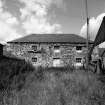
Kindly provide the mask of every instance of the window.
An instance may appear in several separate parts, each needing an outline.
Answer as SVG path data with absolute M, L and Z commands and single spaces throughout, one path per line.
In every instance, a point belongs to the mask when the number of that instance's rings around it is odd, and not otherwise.
M 54 46 L 54 53 L 60 53 L 60 46 Z
M 53 66 L 55 67 L 59 67 L 61 65 L 61 61 L 60 58 L 54 58 L 53 61 Z
M 80 50 L 78 51 L 82 50 L 82 46 L 76 46 L 76 50 Z
M 83 58 L 76 58 L 76 63 L 81 63 L 82 59 Z
M 75 67 L 79 67 L 83 66 L 82 59 L 83 58 L 76 58 L 76 62 L 74 64 Z
M 61 47 L 59 46 L 54 46 L 54 49 L 59 49 Z
M 35 45 L 33 45 L 32 48 L 33 51 L 37 51 L 37 46 Z
M 37 58 L 35 57 L 33 57 L 32 60 L 32 62 L 37 62 Z

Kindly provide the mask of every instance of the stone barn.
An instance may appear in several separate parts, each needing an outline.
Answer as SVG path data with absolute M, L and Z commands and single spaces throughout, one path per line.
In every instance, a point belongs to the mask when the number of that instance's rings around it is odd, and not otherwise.
M 6 48 L 7 51 L 9 51 L 16 56 L 20 58 L 30 62 L 34 65 L 36 66 L 51 67 L 57 67 L 72 66 L 82 66 L 85 58 L 86 58 L 87 51 L 86 46 L 86 39 L 83 38 L 78 35 L 72 34 L 32 34 L 27 36 L 8 42 L 9 45 Z M 90 41 L 90 45 L 94 42 Z

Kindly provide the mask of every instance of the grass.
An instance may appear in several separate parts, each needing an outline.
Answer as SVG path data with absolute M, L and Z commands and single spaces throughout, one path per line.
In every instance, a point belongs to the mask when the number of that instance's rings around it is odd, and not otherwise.
M 34 72 L 29 74 L 26 79 L 27 82 L 25 84 L 23 89 L 22 87 L 22 90 L 15 92 L 14 96 L 15 98 L 11 101 L 16 100 L 13 102 L 18 102 L 13 104 L 14 105 L 105 105 L 105 84 L 103 83 L 99 80 L 99 76 L 96 75 L 91 73 L 91 72 L 80 71 L 76 71 L 70 72 L 72 71 L 66 71 L 66 72 L 51 70 L 53 71 L 48 71 Z
M 16 58 L 12 58 L 4 56 L 0 59 L 0 100 L 4 101 L 3 100 L 4 97 L 9 95 L 11 92 L 16 90 L 17 91 L 21 90 L 23 87 L 25 83 L 25 78 L 26 80 L 27 75 L 33 71 L 34 71 L 34 67 L 29 63 L 28 63 L 23 60 L 18 59 Z M 2 105 L 1 103 L 0 105 Z
M 70 67 L 60 68 L 44 68 L 40 67 L 36 69 L 32 67 L 32 65 L 22 60 L 16 59 L 9 59 L 5 58 L 0 61 L 0 84 L 2 84 L 0 90 L 0 105 L 105 105 L 105 85 L 104 76 L 97 75 L 92 73 L 93 72 L 87 72 L 83 70 L 74 70 L 74 69 Z

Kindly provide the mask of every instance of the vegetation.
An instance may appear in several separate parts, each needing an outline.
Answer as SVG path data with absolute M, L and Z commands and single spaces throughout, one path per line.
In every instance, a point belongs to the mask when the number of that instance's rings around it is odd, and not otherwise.
M 97 75 L 92 73 L 93 72 L 87 72 L 83 70 L 72 70 L 74 69 L 69 67 L 61 68 L 41 68 L 43 67 L 34 68 L 30 63 L 26 63 L 25 61 L 13 58 L 7 59 L 9 58 L 4 57 L 0 62 L 0 103 L 1 101 L 0 105 L 105 105 L 105 81 L 104 76 Z
M 23 60 L 17 59 L 16 57 L 12 58 L 11 58 L 4 56 L 0 59 L 0 95 L 1 93 L 0 97 L 3 98 L 5 98 L 3 97 L 9 94 L 13 91 L 15 90 L 18 91 L 22 89 L 25 83 L 25 79 L 29 73 L 32 73 L 30 72 L 34 71 L 34 67 L 29 63 L 28 63 Z
M 29 74 L 31 75 L 27 78 L 27 82 L 25 85 L 24 91 L 22 94 L 21 91 L 18 97 L 20 97 L 22 102 L 18 101 L 19 103 L 17 104 L 26 105 L 32 105 L 36 104 L 41 105 L 104 105 L 105 103 L 105 84 L 103 83 L 99 80 L 99 76 L 96 75 L 91 73 L 92 72 L 78 71 L 72 71 L 74 72 L 68 71 L 64 72 L 60 71 L 55 71 L 51 70 L 53 71 L 45 71 L 41 74 L 43 74 L 43 79 L 41 80 L 36 79 L 35 75 L 33 74 Z M 27 101 L 24 100 L 27 99 Z M 18 100 L 20 100 L 19 98 Z

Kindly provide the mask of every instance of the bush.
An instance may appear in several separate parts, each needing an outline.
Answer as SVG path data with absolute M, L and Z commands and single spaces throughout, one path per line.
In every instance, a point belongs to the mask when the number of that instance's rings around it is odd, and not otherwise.
M 23 81 L 24 84 L 25 80 L 25 79 L 28 74 L 29 73 L 33 71 L 34 71 L 34 67 L 29 63 L 28 63 L 23 60 L 12 58 L 4 57 L 0 62 L 0 91 L 5 90 L 19 89 L 20 85 L 21 85 L 21 81 Z

